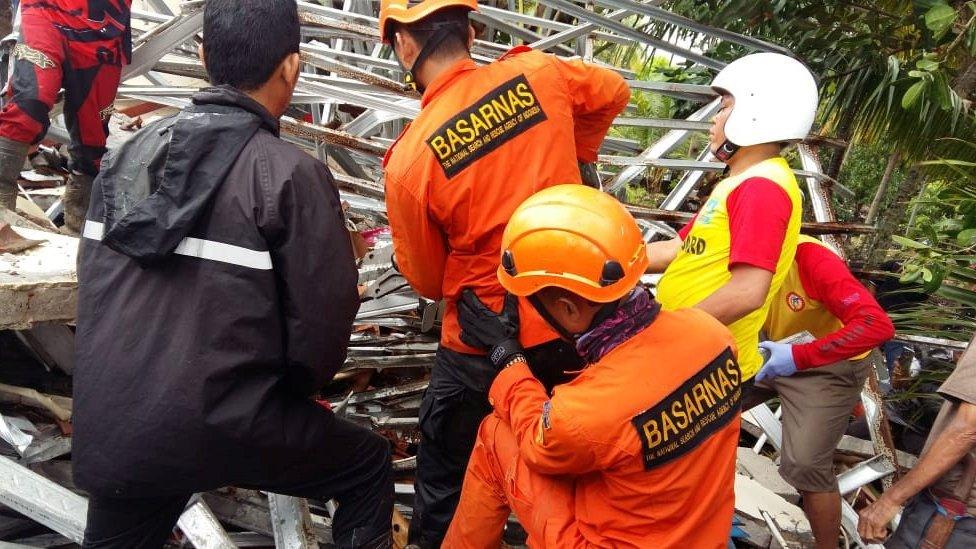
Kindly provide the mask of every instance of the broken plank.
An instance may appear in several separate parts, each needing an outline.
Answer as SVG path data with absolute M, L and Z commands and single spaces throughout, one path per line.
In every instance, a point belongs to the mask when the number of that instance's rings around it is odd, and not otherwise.
M 837 452 L 853 455 L 865 458 L 871 458 L 876 456 L 872 442 L 848 435 L 844 435 L 837 447 Z M 907 469 L 913 468 L 918 459 L 915 455 L 900 450 L 896 450 L 897 459 L 900 467 Z
M 813 541 L 812 533 L 809 522 L 801 508 L 788 502 L 768 489 L 758 482 L 743 475 L 735 474 L 735 507 L 737 516 L 747 520 L 747 531 L 755 531 L 748 527 L 750 521 L 754 525 L 761 525 L 762 530 L 768 531 L 763 515 L 763 511 L 769 514 L 787 541 L 799 544 L 804 547 L 811 546 Z
M 77 289 L 76 266 L 78 239 L 54 233 L 18 227 L 16 231 L 26 238 L 47 240 L 38 246 L 17 254 L 0 254 L 0 329 L 29 329 L 36 322 L 53 321 L 69 322 L 75 320 L 77 305 Z

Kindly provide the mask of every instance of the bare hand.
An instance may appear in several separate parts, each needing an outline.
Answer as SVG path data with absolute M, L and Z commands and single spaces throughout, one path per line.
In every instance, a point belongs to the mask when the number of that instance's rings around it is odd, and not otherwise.
M 888 536 L 888 526 L 890 522 L 898 512 L 901 506 L 887 498 L 883 496 L 874 503 L 862 510 L 859 514 L 858 533 L 865 542 L 876 543 L 883 542 Z

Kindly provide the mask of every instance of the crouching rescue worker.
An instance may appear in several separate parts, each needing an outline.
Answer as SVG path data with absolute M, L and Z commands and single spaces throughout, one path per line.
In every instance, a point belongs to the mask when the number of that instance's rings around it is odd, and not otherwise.
M 71 232 L 78 233 L 88 207 L 93 177 L 97 174 L 108 134 L 108 123 L 111 116 L 123 65 L 128 63 L 131 55 L 130 0 L 22 0 L 19 7 L 21 12 L 20 41 L 12 51 L 13 73 L 6 90 L 4 105 L 0 115 L 0 207 L 15 210 L 18 177 L 27 157 L 29 147 L 43 140 L 50 124 L 49 113 L 58 98 L 59 91 L 64 88 L 64 115 L 71 142 L 69 146 L 71 172 L 68 179 L 64 197 L 65 226 Z
M 545 189 L 530 198 L 516 210 L 504 233 L 498 279 L 510 293 L 502 313 L 495 314 L 466 289 L 459 307 L 463 338 L 488 350 L 491 361 L 500 370 L 488 393 L 494 412 L 482 422 L 466 475 L 460 503 L 444 544 L 446 548 L 498 547 L 505 522 L 513 510 L 527 533 L 530 548 L 602 547 L 672 547 L 723 548 L 728 544 L 734 505 L 734 470 L 740 418 L 741 375 L 734 356 L 734 338 L 722 324 L 698 309 L 663 312 L 647 290 L 636 285 L 648 262 L 641 232 L 628 212 L 613 198 L 590 187 L 567 185 Z M 527 297 L 558 333 L 574 344 L 588 366 L 575 379 L 554 389 L 551 398 L 532 373 L 517 340 L 519 319 L 514 296 Z
M 96 183 L 79 253 L 79 299 L 73 452 L 75 483 L 91 494 L 84 547 L 113 548 L 161 548 L 192 494 L 230 485 L 338 502 L 332 532 L 338 547 L 389 547 L 393 490 L 389 443 L 383 438 L 337 417 L 311 399 L 344 363 L 351 324 L 358 306 L 357 274 L 336 188 L 326 166 L 279 138 L 279 118 L 289 104 L 299 73 L 300 24 L 295 3 L 276 0 L 207 0 L 204 14 L 202 55 L 213 88 L 202 90 L 182 113 L 149 125 L 108 156 Z
M 736 338 L 744 380 L 752 379 L 763 363 L 758 350 L 759 334 L 772 300 L 786 276 L 794 256 L 801 223 L 802 195 L 790 166 L 781 154 L 785 144 L 805 139 L 814 120 L 818 105 L 817 85 L 810 71 L 798 60 L 774 52 L 748 55 L 729 64 L 715 78 L 711 87 L 721 95 L 721 109 L 715 117 L 710 134 L 710 151 L 728 166 L 728 177 L 719 182 L 694 219 L 672 240 L 650 244 L 650 272 L 663 272 L 656 296 L 665 310 L 695 307 L 704 310 L 728 326 Z
M 976 337 L 958 362 L 954 371 L 937 390 L 946 399 L 926 441 L 925 447 L 916 465 L 876 501 L 860 512 L 858 530 L 864 541 L 883 542 L 888 549 L 934 548 L 965 549 L 976 547 Z M 888 524 L 905 505 L 897 530 L 886 542 Z
M 517 206 L 535 192 L 552 185 L 582 182 L 577 161 L 593 162 L 614 117 L 626 106 L 631 93 L 618 74 L 578 61 L 567 61 L 520 46 L 497 61 L 479 68 L 469 56 L 475 33 L 467 16 L 478 7 L 476 0 L 424 0 L 408 5 L 407 0 L 383 0 L 379 19 L 381 33 L 407 72 L 408 80 L 422 92 L 421 111 L 390 150 L 384 163 L 386 196 L 396 261 L 404 277 L 421 296 L 447 300 L 441 341 L 429 386 L 420 409 L 420 439 L 415 503 L 409 542 L 424 548 L 438 547 L 450 522 L 459 497 L 464 471 L 480 423 L 490 410 L 486 394 L 496 372 L 482 351 L 460 341 L 456 303 L 462 287 L 474 288 L 492 309 L 500 311 L 504 294 L 495 276 L 503 227 Z M 571 346 L 561 341 L 531 308 L 522 303 L 522 339 L 537 375 L 549 387 L 563 379 L 563 370 L 578 370 L 579 360 Z
M 743 408 L 748 409 L 779 394 L 782 406 L 783 438 L 780 474 L 802 494 L 803 505 L 819 548 L 835 548 L 840 533 L 841 500 L 833 467 L 834 452 L 848 426 L 853 407 L 859 402 L 861 390 L 876 360 L 882 360 L 873 349 L 894 336 L 894 326 L 868 289 L 854 278 L 844 261 L 819 240 L 801 234 L 793 264 L 771 305 L 764 329 L 769 340 L 759 343 L 771 356 L 756 375 L 754 389 L 744 397 Z M 816 340 L 793 344 L 775 342 L 808 331 Z

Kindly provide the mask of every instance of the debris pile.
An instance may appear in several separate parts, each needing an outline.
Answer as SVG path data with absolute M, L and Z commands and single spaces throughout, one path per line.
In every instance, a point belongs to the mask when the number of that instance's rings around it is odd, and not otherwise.
M 347 0 L 338 4 L 298 2 L 304 27 L 303 71 L 293 106 L 283 121 L 283 135 L 329 164 L 336 176 L 359 266 L 361 304 L 345 365 L 321 396 L 337 414 L 384 434 L 393 444 L 397 485 L 396 541 L 402 546 L 412 501 L 420 403 L 437 347 L 443 304 L 418 297 L 395 268 L 383 199 L 380 159 L 404 125 L 418 113 L 418 97 L 399 83 L 399 67 L 379 42 L 373 1 Z M 0 539 L 24 545 L 60 547 L 82 542 L 87 502 L 73 487 L 70 475 L 72 330 L 77 298 L 75 267 L 77 239 L 57 233 L 66 168 L 61 144 L 67 137 L 62 120 L 55 117 L 50 135 L 22 174 L 23 195 L 18 202 L 19 217 L 4 212 L 0 218 L 0 330 L 0 371 Z M 152 1 L 153 11 L 133 10 L 135 52 L 119 92 L 119 113 L 113 116 L 113 141 L 122 140 L 146 122 L 187 105 L 191 94 L 205 83 L 196 46 L 202 23 L 202 1 L 185 2 L 174 11 L 172 2 Z M 675 158 L 674 151 L 719 110 L 712 90 L 706 86 L 637 81 L 632 71 L 617 67 L 634 89 L 660 93 L 701 105 L 686 121 L 623 117 L 618 125 L 665 128 L 666 134 L 648 147 L 621 137 L 608 137 L 599 163 L 606 190 L 618 193 L 641 178 L 649 166 L 675 173 L 677 182 L 658 209 L 633 207 L 649 239 L 674 233 L 664 222 L 680 223 L 687 201 L 706 172 L 722 168 L 704 152 L 694 159 Z M 599 3 L 620 8 L 598 13 L 561 0 L 541 0 L 537 16 L 485 6 L 476 19 L 483 32 L 474 49 L 476 62 L 490 61 L 521 42 L 562 55 L 592 56 L 593 40 L 620 43 L 637 42 L 716 69 L 719 63 L 695 52 L 635 31 L 621 21 L 628 17 L 667 18 L 667 11 L 631 0 Z M 198 496 L 179 519 L 180 545 L 200 547 L 315 547 L 330 540 L 331 502 L 307 501 L 230 487 Z M 738 542 L 748 546 L 806 546 L 812 537 L 794 490 L 779 478 L 774 460 L 781 441 L 779 419 L 766 404 L 743 415 L 743 442 L 756 447 L 740 447 L 736 482 Z M 855 506 L 861 498 L 873 498 L 871 483 L 912 465 L 912 456 L 896 455 L 889 440 L 873 428 L 874 444 L 846 438 L 836 457 L 845 499 L 844 529 L 852 545 L 858 545 Z M 830 180 L 821 173 L 815 141 L 797 146 L 815 220 L 804 227 L 810 232 L 840 234 L 861 231 L 865 228 L 837 223 L 829 205 Z M 689 30 L 759 50 L 779 47 L 688 21 Z M 864 404 L 872 426 L 884 425 L 883 409 L 868 388 Z

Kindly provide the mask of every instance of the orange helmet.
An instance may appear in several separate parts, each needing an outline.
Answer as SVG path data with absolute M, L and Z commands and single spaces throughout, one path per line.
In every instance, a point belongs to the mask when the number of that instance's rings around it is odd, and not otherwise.
M 559 287 L 596 303 L 608 303 L 622 298 L 635 287 L 648 265 L 645 244 L 640 230 L 630 213 L 613 197 L 596 189 L 575 183 L 550 187 L 531 196 L 516 209 L 509 221 L 503 234 L 501 264 L 498 270 L 499 281 L 506 290 L 518 296 L 528 296 L 546 287 Z
M 463 7 L 473 11 L 478 11 L 477 0 L 420 0 L 419 2 L 411 0 L 381 0 L 379 16 L 379 25 L 380 37 L 383 43 L 387 43 L 388 29 L 388 24 L 393 21 L 406 24 L 414 23 L 422 20 L 437 11 L 452 7 Z

